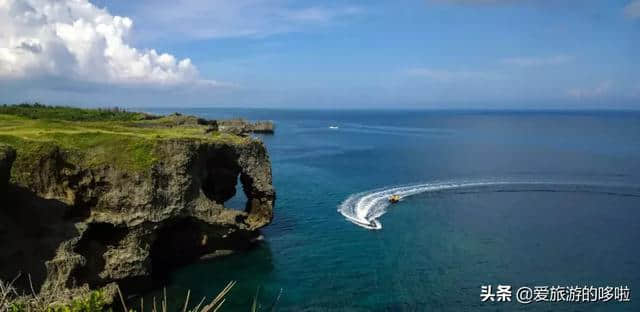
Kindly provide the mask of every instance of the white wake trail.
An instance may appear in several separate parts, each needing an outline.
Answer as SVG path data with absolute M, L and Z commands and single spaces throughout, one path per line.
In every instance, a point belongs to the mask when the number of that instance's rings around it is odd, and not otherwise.
M 596 186 L 587 184 L 560 183 L 537 181 L 517 181 L 495 180 L 477 181 L 440 182 L 390 187 L 360 193 L 349 196 L 346 200 L 339 205 L 338 211 L 351 222 L 357 225 L 368 229 L 379 230 L 382 226 L 378 218 L 385 214 L 390 205 L 389 198 L 392 195 L 398 195 L 401 200 L 409 196 L 427 192 L 434 192 L 468 188 L 500 186 L 576 186 Z

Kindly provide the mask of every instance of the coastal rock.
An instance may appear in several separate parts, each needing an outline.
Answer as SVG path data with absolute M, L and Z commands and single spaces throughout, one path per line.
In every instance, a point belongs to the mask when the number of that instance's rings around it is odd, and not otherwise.
M 253 130 L 251 130 L 255 133 L 274 133 L 275 131 L 275 127 L 272 121 L 258 121 L 254 123 L 253 124 Z
M 243 119 L 231 119 L 229 120 L 217 120 L 217 126 L 219 131 L 239 135 L 246 135 L 249 133 L 262 133 L 273 134 L 275 130 L 275 127 L 272 121 L 258 121 L 253 123 Z
M 9 181 L 11 169 L 12 164 L 16 157 L 15 150 L 9 146 L 0 144 L 0 192 L 2 192 L 6 187 Z
M 73 155 L 64 148 L 54 145 L 43 147 L 27 160 L 21 161 L 16 183 L 8 186 L 10 195 L 0 209 L 0 278 L 10 280 L 19 272 L 29 273 L 35 286 L 45 292 L 82 287 L 99 288 L 112 287 L 115 282 L 126 291 L 138 291 L 150 286 L 152 276 L 161 276 L 173 267 L 208 255 L 225 254 L 250 247 L 259 235 L 257 230 L 271 222 L 275 198 L 269 157 L 262 142 L 248 138 L 233 142 L 219 142 L 185 138 L 158 140 L 154 154 L 157 159 L 149 169 L 137 172 L 110 165 L 84 167 L 73 161 Z M 244 210 L 227 209 L 223 204 L 235 195 L 238 180 L 248 200 Z M 7 165 L 16 157 L 11 148 L 0 149 L 0 178 L 7 178 Z
M 246 136 L 251 133 L 273 134 L 275 131 L 275 127 L 273 121 L 261 121 L 251 122 L 244 119 L 210 120 L 188 115 L 184 115 L 179 113 L 175 113 L 165 116 L 157 116 L 145 114 L 144 117 L 147 120 L 156 120 L 157 122 L 147 126 L 157 127 L 161 126 L 168 127 L 184 126 L 189 127 L 204 127 L 206 133 L 217 131 L 224 133 L 228 133 L 241 136 Z

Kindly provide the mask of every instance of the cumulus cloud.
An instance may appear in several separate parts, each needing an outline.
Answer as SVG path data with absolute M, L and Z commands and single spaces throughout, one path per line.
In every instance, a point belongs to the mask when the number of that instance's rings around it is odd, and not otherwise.
M 479 71 L 463 71 L 447 70 L 427 68 L 413 68 L 406 71 L 407 74 L 411 76 L 418 77 L 439 82 L 451 82 L 471 80 L 495 80 L 502 77 L 496 73 Z
M 506 58 L 502 60 L 502 62 L 509 65 L 513 65 L 523 67 L 532 67 L 552 65 L 557 65 L 569 62 L 574 59 L 572 57 L 565 55 L 554 55 L 556 56 L 544 57 L 516 57 Z
M 131 18 L 111 15 L 107 10 L 96 7 L 87 0 L 0 0 L 0 78 L 26 78 L 59 77 L 95 83 L 171 85 L 188 82 L 215 84 L 215 82 L 200 80 L 197 69 L 188 58 L 179 60 L 173 55 L 150 50 L 139 50 L 127 43 L 133 24 Z
M 632 18 L 640 18 L 640 0 L 633 0 L 625 7 L 624 11 L 626 15 Z
M 581 99 L 585 99 L 596 98 L 604 96 L 610 93 L 612 89 L 613 85 L 611 81 L 604 81 L 593 87 L 581 88 L 576 88 L 568 90 L 568 95 L 574 98 Z

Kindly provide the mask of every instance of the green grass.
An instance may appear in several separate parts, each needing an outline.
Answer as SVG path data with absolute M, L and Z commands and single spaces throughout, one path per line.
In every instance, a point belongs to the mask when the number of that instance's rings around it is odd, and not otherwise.
M 242 144 L 251 140 L 230 134 L 215 132 L 205 133 L 206 126 L 198 124 L 195 118 L 184 116 L 172 116 L 148 118 L 148 115 L 118 111 L 117 112 L 59 107 L 49 107 L 34 105 L 17 105 L 15 106 L 0 106 L 0 142 L 13 146 L 17 151 L 18 156 L 14 164 L 14 175 L 19 181 L 28 177 L 33 168 L 42 157 L 51 153 L 54 149 L 59 148 L 70 162 L 81 165 L 85 168 L 95 168 L 103 166 L 112 166 L 125 170 L 140 172 L 149 169 L 159 158 L 156 147 L 162 141 L 173 139 L 184 139 L 232 144 Z
M 54 119 L 72 121 L 132 121 L 145 119 L 150 116 L 142 113 L 128 112 L 117 108 L 103 109 L 86 109 L 58 106 L 47 106 L 36 103 L 34 104 L 4 105 L 0 106 L 0 114 L 13 115 L 34 119 Z

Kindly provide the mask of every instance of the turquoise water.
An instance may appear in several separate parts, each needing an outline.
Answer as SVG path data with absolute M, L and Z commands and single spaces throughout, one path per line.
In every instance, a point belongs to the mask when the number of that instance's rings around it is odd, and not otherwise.
M 239 281 L 225 303 L 226 311 L 247 311 L 258 286 L 262 309 L 267 312 L 280 292 L 279 311 L 639 311 L 640 303 L 634 296 L 640 289 L 640 173 L 640 113 L 546 112 L 310 111 L 208 109 L 182 109 L 186 113 L 212 118 L 243 117 L 276 121 L 276 135 L 263 137 L 271 156 L 277 199 L 274 223 L 263 230 L 264 244 L 246 253 L 183 267 L 171 275 L 167 291 L 178 296 L 191 289 L 193 299 L 215 294 L 230 280 Z M 479 286 L 505 284 L 514 286 L 629 286 L 632 302 L 566 304 L 552 303 L 481 303 Z M 396 186 L 406 186 L 388 192 L 406 195 L 399 204 L 385 208 L 384 191 Z M 378 231 L 364 228 L 377 222 Z M 341 213 L 363 222 L 353 223 Z M 175 111 L 158 109 L 159 113 Z

